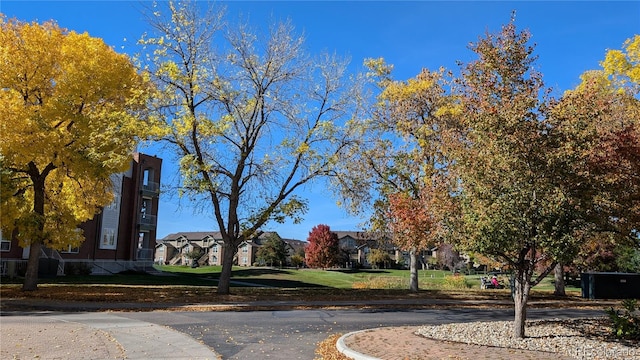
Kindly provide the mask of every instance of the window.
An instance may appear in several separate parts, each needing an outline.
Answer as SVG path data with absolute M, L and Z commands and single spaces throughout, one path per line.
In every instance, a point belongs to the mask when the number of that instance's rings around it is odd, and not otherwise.
M 140 215 L 139 219 L 142 224 L 153 224 L 153 222 L 151 214 L 151 200 L 149 199 L 143 198 L 141 202 L 140 209 Z
M 350 238 L 345 238 L 341 240 L 340 239 L 341 247 L 344 248 L 355 248 L 357 245 L 355 240 L 354 239 L 349 237 Z
M 150 169 L 145 169 L 143 172 L 143 177 L 142 182 L 144 186 L 148 186 L 149 185 L 151 173 Z
M 248 245 L 245 244 L 242 249 L 242 251 L 243 253 L 247 253 L 248 251 Z
M 212 247 L 212 252 L 214 253 L 218 253 L 218 246 L 219 245 L 215 244 Z
M 149 239 L 149 233 L 147 232 L 139 232 L 138 239 L 138 249 L 148 249 L 149 247 L 150 240 Z
M 100 244 L 100 248 L 103 249 L 116 249 L 116 232 L 114 228 L 103 228 L 102 231 L 102 238 Z
M 79 247 L 72 247 L 69 245 L 66 249 L 62 250 L 61 249 L 61 253 L 68 253 L 75 254 L 79 253 Z
M 9 240 L 5 240 L 2 236 L 2 232 L 0 229 L 0 251 L 5 252 L 6 252 L 10 251 L 11 245 L 11 241 Z

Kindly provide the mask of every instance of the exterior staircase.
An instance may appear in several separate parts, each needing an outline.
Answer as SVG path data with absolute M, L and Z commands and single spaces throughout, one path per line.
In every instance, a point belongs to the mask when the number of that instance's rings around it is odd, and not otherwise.
M 179 253 L 170 260 L 169 265 L 177 265 L 182 263 L 182 257 L 183 257 L 181 253 Z
M 45 248 L 44 245 L 41 249 L 40 259 L 41 258 L 52 259 L 58 261 L 57 266 L 56 276 L 64 276 L 65 274 L 64 270 L 65 268 L 65 260 L 62 258 L 57 250 L 53 249 Z
M 203 266 L 208 265 L 209 254 L 205 252 L 197 261 L 198 263 L 198 265 Z

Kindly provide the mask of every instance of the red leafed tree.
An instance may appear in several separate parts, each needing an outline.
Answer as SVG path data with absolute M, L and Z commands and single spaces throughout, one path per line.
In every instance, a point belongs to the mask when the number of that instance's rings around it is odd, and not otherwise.
M 322 268 L 324 269 L 332 267 L 338 264 L 340 260 L 340 254 L 339 241 L 337 235 L 331 231 L 329 226 L 321 224 L 314 227 L 307 238 L 308 244 L 305 251 L 305 255 L 307 266 L 314 268 Z
M 388 195 L 389 203 L 388 215 L 389 221 L 389 226 L 393 234 L 394 242 L 400 249 L 410 252 L 411 259 L 410 290 L 414 291 L 418 291 L 418 278 L 416 262 L 416 253 L 435 245 L 438 242 L 442 224 L 439 220 L 439 211 L 442 207 L 437 205 L 438 198 L 436 188 L 431 186 L 430 193 L 423 192 L 415 198 L 406 193 L 397 193 Z

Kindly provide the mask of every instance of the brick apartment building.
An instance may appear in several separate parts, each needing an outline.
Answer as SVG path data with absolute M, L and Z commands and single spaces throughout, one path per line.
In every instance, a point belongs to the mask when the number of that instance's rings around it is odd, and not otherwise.
M 60 275 L 82 268 L 94 274 L 105 274 L 116 273 L 127 270 L 143 270 L 152 268 L 155 246 L 162 159 L 140 153 L 133 153 L 130 167 L 126 172 L 113 175 L 112 180 L 114 187 L 115 200 L 92 219 L 80 225 L 86 239 L 79 247 L 60 250 L 44 248 L 41 254 L 41 275 L 54 273 Z M 29 253 L 29 248 L 21 248 L 16 239 L 7 239 L 3 237 L 0 244 L 0 269 L 3 275 L 15 276 L 24 272 Z

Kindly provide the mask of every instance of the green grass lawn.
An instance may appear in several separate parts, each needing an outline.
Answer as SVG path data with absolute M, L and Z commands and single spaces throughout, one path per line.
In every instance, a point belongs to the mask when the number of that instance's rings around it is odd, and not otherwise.
M 284 269 L 253 267 L 233 267 L 232 281 L 256 283 L 271 286 L 287 288 L 296 287 L 325 287 L 345 289 L 358 288 L 386 288 L 405 289 L 409 287 L 410 270 L 385 269 L 366 269 L 354 270 L 344 269 L 330 270 L 308 269 Z M 479 289 L 482 274 L 459 276 L 454 276 L 450 271 L 436 270 L 418 270 L 419 288 L 436 290 L 447 289 Z M 195 275 L 211 279 L 217 279 L 221 270 L 220 266 L 201 267 L 193 269 L 187 266 L 157 266 L 158 270 L 186 276 Z M 549 276 L 532 290 L 542 292 L 554 292 L 553 276 Z M 579 294 L 581 290 L 579 287 L 567 286 L 566 291 L 572 294 Z M 460 286 L 459 282 L 452 284 L 451 278 L 464 278 L 464 286 Z M 508 284 L 508 278 L 504 275 L 501 279 L 503 283 Z
M 232 287 L 242 287 L 260 285 L 285 289 L 302 288 L 367 289 L 409 289 L 410 270 L 384 269 L 364 269 L 358 270 L 340 269 L 330 270 L 308 269 L 283 269 L 263 267 L 234 267 L 232 274 Z M 189 286 L 215 286 L 221 270 L 221 266 L 209 266 L 194 268 L 187 266 L 156 266 L 157 269 L 173 276 L 157 276 L 137 273 L 91 276 L 70 275 L 66 276 L 40 279 L 40 284 L 90 284 L 107 285 L 111 284 L 130 285 Z M 480 275 L 454 275 L 447 271 L 435 270 L 419 270 L 418 274 L 420 290 L 480 290 Z M 532 290 L 536 292 L 545 292 L 549 293 L 553 291 L 553 277 L 550 276 Z M 568 294 L 580 295 L 580 288 L 566 287 Z M 2 284 L 20 283 L 21 279 L 3 279 Z M 503 282 L 508 284 L 508 277 L 502 277 Z M 508 288 L 503 290 L 485 290 L 508 292 Z

